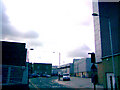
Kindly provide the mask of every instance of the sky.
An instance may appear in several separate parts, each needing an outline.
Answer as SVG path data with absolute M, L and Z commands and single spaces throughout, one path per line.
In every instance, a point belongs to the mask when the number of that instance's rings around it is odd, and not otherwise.
M 60 62 L 61 66 L 63 64 L 72 63 L 74 58 L 84 58 L 89 57 L 88 53 L 90 52 L 94 52 L 95 51 L 94 38 L 94 29 L 92 13 L 93 13 L 92 6 L 92 1 L 90 0 L 2 0 L 1 3 L 2 7 L 0 11 L 1 13 L 2 11 L 2 19 L 0 23 L 2 27 L 1 38 L 4 41 L 10 41 L 26 43 L 26 48 L 28 49 L 29 53 L 29 62 L 35 63 L 52 63 L 52 65 L 59 65 L 59 52 L 60 54 Z M 35 50 L 30 50 L 30 48 L 32 48 Z

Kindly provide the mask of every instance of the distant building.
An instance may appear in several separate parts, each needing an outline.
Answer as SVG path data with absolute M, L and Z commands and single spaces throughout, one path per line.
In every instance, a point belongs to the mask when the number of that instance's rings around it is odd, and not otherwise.
M 58 68 L 59 70 L 59 72 L 62 76 L 63 74 L 64 73 L 69 73 L 70 75 L 74 75 L 74 70 L 73 63 L 69 63 L 67 64 L 62 65 Z
M 41 75 L 46 74 L 51 75 L 52 73 L 52 64 L 48 63 L 33 63 L 33 73 Z
M 57 76 L 58 74 L 58 68 L 57 67 L 59 66 L 52 66 L 52 76 Z
M 93 2 L 93 12 L 94 12 L 100 15 L 101 16 L 94 16 L 94 22 L 95 40 L 95 48 L 96 58 L 98 65 L 98 83 L 103 85 L 105 89 L 106 88 L 111 88 L 111 89 L 115 88 L 115 80 L 116 82 L 116 87 L 120 89 L 120 57 L 120 2 Z M 113 49 L 113 55 L 115 64 L 114 69 L 115 67 L 115 73 L 116 77 L 114 79 L 113 64 L 112 59 L 111 48 Z M 108 18 L 105 17 L 109 17 L 111 25 L 110 24 L 111 30 L 111 36 L 112 40 L 111 42 L 110 39 L 110 31 Z M 111 47 L 111 43 L 112 41 L 112 47 Z M 99 1 L 101 0 L 97 0 Z
M 91 77 L 91 69 L 92 63 L 91 62 L 91 58 L 83 58 L 81 59 L 75 60 L 74 63 L 74 70 L 75 76 L 86 77 Z
M 30 76 L 33 72 L 33 64 L 31 63 L 29 63 L 28 70 L 29 70 L 29 74 Z
M 6 89 L 10 89 L 11 87 L 11 89 L 15 88 L 28 89 L 28 84 L 29 86 L 28 79 L 28 68 L 26 64 L 26 55 L 27 51 L 26 53 L 27 49 L 25 47 L 25 43 L 11 42 L 5 41 L 1 41 L 0 43 L 2 46 L 2 65 L 0 65 L 1 68 L 2 66 L 2 86 L 3 90 Z
M 73 59 L 73 63 L 80 60 L 81 59 Z

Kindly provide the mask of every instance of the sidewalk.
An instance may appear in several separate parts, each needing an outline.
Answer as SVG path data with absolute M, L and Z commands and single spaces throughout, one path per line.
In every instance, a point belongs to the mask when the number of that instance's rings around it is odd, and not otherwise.
M 71 80 L 69 81 L 63 81 L 61 77 L 61 79 L 59 82 L 57 78 L 55 81 L 56 82 L 60 84 L 65 85 L 70 88 L 94 88 L 94 86 L 92 82 L 91 83 L 91 78 L 85 78 L 75 77 L 71 77 Z M 103 90 L 103 86 L 101 85 L 96 85 L 96 88 L 102 88 Z

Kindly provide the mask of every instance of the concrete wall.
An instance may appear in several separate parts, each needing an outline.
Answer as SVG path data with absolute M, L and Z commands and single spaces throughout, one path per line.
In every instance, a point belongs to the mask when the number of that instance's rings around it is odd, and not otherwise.
M 95 52 L 96 62 L 98 62 L 102 61 L 101 58 L 101 52 L 102 54 L 101 49 L 101 39 L 100 28 L 100 24 L 99 17 L 98 16 L 94 17 L 96 16 L 93 17 L 94 21 L 94 28 L 95 42 Z M 98 15 L 99 13 L 99 7 L 98 2 L 93 2 L 93 12 L 97 13 Z

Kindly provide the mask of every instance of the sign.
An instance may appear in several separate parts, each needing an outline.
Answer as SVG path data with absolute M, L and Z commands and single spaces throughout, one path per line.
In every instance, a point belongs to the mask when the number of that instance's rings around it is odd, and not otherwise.
M 98 76 L 97 75 L 93 75 L 92 78 L 92 82 L 93 84 L 97 84 L 98 82 Z
M 92 64 L 91 69 L 91 71 L 96 72 L 97 70 L 97 66 L 96 68 L 95 64 Z

